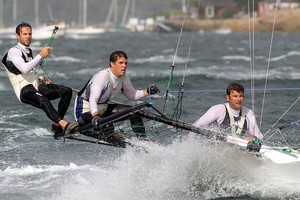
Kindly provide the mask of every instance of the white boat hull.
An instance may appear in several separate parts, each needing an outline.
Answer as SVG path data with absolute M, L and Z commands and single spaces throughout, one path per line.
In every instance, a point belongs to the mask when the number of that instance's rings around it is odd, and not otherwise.
M 262 145 L 259 151 L 259 154 L 263 157 L 277 164 L 286 164 L 290 163 L 299 162 L 300 160 L 300 151 L 287 148 L 288 147 L 275 147 L 264 145 Z M 231 144 L 234 144 L 238 146 L 244 148 L 242 149 L 247 149 L 248 143 L 249 142 L 245 140 L 240 138 L 229 136 L 227 138 L 227 142 Z

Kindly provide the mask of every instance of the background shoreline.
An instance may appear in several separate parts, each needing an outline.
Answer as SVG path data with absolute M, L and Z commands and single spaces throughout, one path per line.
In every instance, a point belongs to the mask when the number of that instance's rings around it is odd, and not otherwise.
M 251 31 L 254 25 L 254 31 L 258 31 L 263 32 L 272 31 L 273 27 L 274 18 L 275 17 L 271 16 L 263 20 L 255 18 L 253 22 L 253 18 L 250 19 L 246 18 L 238 19 L 234 18 L 230 19 L 186 19 L 183 29 L 186 31 L 193 31 L 194 26 L 195 24 L 195 30 L 200 30 L 209 31 L 221 29 L 229 29 L 234 32 L 249 31 L 249 28 Z M 290 10 L 278 11 L 275 20 L 275 26 L 273 30 L 283 32 L 300 32 L 300 8 L 295 10 Z M 183 19 L 178 19 L 172 18 L 174 19 L 169 19 L 165 21 L 165 24 L 172 27 L 174 29 L 181 29 L 183 21 Z

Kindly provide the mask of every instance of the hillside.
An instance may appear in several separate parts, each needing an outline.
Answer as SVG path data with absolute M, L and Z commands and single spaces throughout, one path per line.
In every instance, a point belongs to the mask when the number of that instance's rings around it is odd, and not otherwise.
M 249 31 L 249 19 L 216 19 L 212 20 L 208 19 L 199 19 L 197 20 L 187 20 L 184 27 L 184 30 L 189 31 L 193 30 L 194 22 L 196 30 L 214 30 L 222 28 L 228 28 L 234 31 Z M 276 31 L 285 32 L 300 32 L 300 9 L 293 10 L 279 11 L 277 12 L 275 28 Z M 271 31 L 273 26 L 274 17 L 270 17 L 264 20 L 254 19 L 254 26 L 256 31 Z M 166 23 L 172 26 L 181 27 L 182 25 L 182 19 L 169 19 Z M 252 19 L 250 22 L 252 27 Z

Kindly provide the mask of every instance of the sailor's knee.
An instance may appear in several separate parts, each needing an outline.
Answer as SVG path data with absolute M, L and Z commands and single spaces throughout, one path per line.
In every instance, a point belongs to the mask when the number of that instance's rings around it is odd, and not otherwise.
M 72 88 L 66 86 L 62 86 L 62 90 L 61 91 L 64 96 L 72 96 Z

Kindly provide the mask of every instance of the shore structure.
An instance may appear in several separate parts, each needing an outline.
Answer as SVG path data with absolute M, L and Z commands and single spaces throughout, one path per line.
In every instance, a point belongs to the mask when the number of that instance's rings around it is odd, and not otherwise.
M 273 27 L 274 20 L 274 16 L 272 16 L 262 20 L 258 18 L 242 18 L 220 19 L 186 19 L 184 25 L 183 30 L 188 31 L 192 31 L 195 24 L 195 30 L 200 31 L 200 30 L 205 31 L 211 31 L 221 29 L 229 29 L 233 32 L 244 31 L 249 31 L 249 23 L 251 27 L 253 26 L 255 31 L 271 31 Z M 296 9 L 292 10 L 283 10 L 278 12 L 275 18 L 275 31 L 284 32 L 300 32 L 300 9 Z M 179 31 L 182 26 L 183 19 L 176 18 L 166 19 L 164 23 L 168 26 L 172 27 L 174 29 L 179 29 Z

